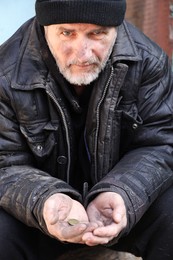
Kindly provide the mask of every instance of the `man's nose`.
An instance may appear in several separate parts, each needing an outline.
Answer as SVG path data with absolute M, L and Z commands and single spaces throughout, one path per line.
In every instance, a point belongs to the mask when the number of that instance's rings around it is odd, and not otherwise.
M 76 54 L 78 61 L 82 63 L 87 61 L 91 58 L 92 54 L 92 49 L 90 41 L 85 39 L 86 40 L 82 39 L 79 41 L 78 42 L 76 46 Z

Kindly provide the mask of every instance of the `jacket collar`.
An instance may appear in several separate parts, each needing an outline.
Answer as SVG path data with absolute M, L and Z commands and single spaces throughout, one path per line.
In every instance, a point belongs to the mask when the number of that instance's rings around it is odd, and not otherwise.
M 37 23 L 36 19 L 32 19 L 27 29 L 27 33 L 25 29 L 25 34 L 22 40 L 22 44 L 20 49 L 20 53 L 15 67 L 14 74 L 12 78 L 12 88 L 25 90 L 29 90 L 37 88 L 45 88 L 46 82 L 48 75 L 48 71 L 42 59 L 40 51 L 40 43 L 38 38 L 37 27 Z M 110 60 L 112 64 L 119 61 L 138 61 L 142 59 L 140 55 L 133 39 L 128 29 L 128 25 L 125 21 L 118 29 L 118 33 L 117 37 Z
M 125 21 L 124 21 L 122 25 L 118 27 L 118 32 L 117 37 L 113 50 L 111 57 L 112 63 L 116 62 L 117 61 L 137 61 L 142 60 L 142 58 L 138 50 L 130 32 L 128 28 L 128 26 L 132 26 Z
M 24 31 L 23 38 L 19 39 L 21 42 L 20 50 L 19 55 L 17 59 L 15 68 L 13 72 L 12 83 L 12 88 L 24 90 L 29 90 L 37 88 L 45 88 L 47 76 L 48 76 L 48 71 L 42 59 L 42 57 L 40 49 L 40 43 L 38 38 L 37 29 L 37 20 L 32 18 Z M 13 37 L 18 37 L 17 35 Z

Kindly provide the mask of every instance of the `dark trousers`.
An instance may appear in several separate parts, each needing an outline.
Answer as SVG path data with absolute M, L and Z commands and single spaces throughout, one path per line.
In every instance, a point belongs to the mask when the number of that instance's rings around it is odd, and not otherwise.
M 120 251 L 126 251 L 141 257 L 146 260 L 151 260 L 155 259 L 160 260 L 173 260 L 173 187 L 170 187 L 164 194 L 159 197 L 129 234 L 129 235 L 121 239 L 117 244 L 112 247 L 112 249 Z M 73 244 L 69 244 L 61 243 L 44 235 L 39 231 L 28 227 L 23 224 L 9 215 L 1 209 L 0 212 L 0 260 L 54 260 L 58 260 L 58 256 L 69 250 L 80 248 L 84 246 Z

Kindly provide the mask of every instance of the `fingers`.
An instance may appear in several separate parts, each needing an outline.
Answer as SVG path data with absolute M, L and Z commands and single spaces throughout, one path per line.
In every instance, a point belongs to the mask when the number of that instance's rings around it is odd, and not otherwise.
M 83 244 L 82 236 L 83 236 L 85 232 L 93 232 L 93 230 L 99 226 L 94 223 L 80 223 L 73 225 L 73 226 L 68 223 L 68 221 L 58 221 L 55 225 L 49 226 L 49 232 L 54 235 L 54 237 L 58 238 L 59 240 L 74 243 L 81 243 Z
M 70 241 L 74 242 L 74 238 L 76 240 L 78 240 L 79 236 L 80 238 L 82 234 L 83 235 L 84 232 L 87 228 L 87 224 L 78 224 L 74 226 L 70 226 L 68 225 L 64 227 L 59 227 L 59 234 L 58 236 L 62 239 L 60 240 L 66 241 Z
M 57 222 L 55 225 L 49 226 L 49 233 L 53 235 L 56 238 L 61 241 L 75 243 L 83 243 L 82 238 L 82 237 L 84 233 L 86 229 L 87 231 L 87 224 L 81 223 L 83 224 L 78 224 L 74 226 L 70 226 L 68 223 L 63 221 L 64 222 Z
M 82 238 L 83 242 L 87 245 L 89 246 L 93 246 L 101 244 L 105 244 L 109 243 L 112 239 L 118 236 L 122 229 L 121 224 L 119 225 L 115 223 L 110 224 L 112 225 L 97 227 L 99 228 L 94 229 L 93 232 L 85 232 L 85 233 Z
M 116 212 L 114 211 L 111 218 L 106 222 L 109 223 L 108 225 L 100 226 L 93 231 L 93 235 L 101 237 L 117 237 L 118 235 L 126 225 L 127 223 L 127 219 L 125 214 L 120 214 L 122 213 Z
M 103 245 L 109 243 L 114 237 L 115 236 L 102 237 L 96 236 L 91 232 L 87 232 L 89 233 L 85 233 L 82 238 L 83 242 L 87 245 L 90 246 Z
M 95 223 L 91 224 L 93 223 L 80 223 L 76 224 L 73 226 L 69 225 L 66 221 L 64 225 L 61 224 L 61 227 L 59 227 L 59 230 L 61 234 L 61 236 L 65 238 L 66 239 L 74 237 L 76 234 L 76 236 L 80 235 L 84 233 L 84 231 L 87 232 L 93 232 L 94 230 L 94 229 L 98 227 Z
M 120 233 L 121 229 L 120 227 L 115 224 L 111 224 L 111 225 L 104 227 L 100 227 L 94 230 L 93 233 L 94 236 L 105 237 L 116 236 Z

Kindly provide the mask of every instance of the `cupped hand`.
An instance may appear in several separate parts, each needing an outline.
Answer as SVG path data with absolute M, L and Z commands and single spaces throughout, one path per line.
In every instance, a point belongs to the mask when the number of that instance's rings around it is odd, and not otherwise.
M 120 232 L 125 228 L 127 224 L 126 209 L 124 202 L 122 198 L 119 194 L 112 192 L 105 192 L 100 194 L 88 205 L 87 210 L 88 217 L 90 222 L 94 222 L 96 223 L 98 227 L 97 227 L 91 231 L 86 231 L 82 238 L 85 244 L 90 245 L 88 246 L 93 246 L 101 244 L 106 244 L 119 235 Z
M 92 232 L 97 226 L 98 225 L 89 223 L 89 220 L 86 212 L 83 206 L 77 201 L 72 199 L 68 196 L 64 194 L 58 193 L 53 195 L 47 199 L 44 205 L 43 211 L 43 215 L 48 231 L 50 235 L 61 241 L 64 241 L 72 243 L 85 243 L 82 239 L 84 232 Z M 73 226 L 68 223 L 69 219 L 74 219 L 78 220 L 78 224 L 77 224 Z

